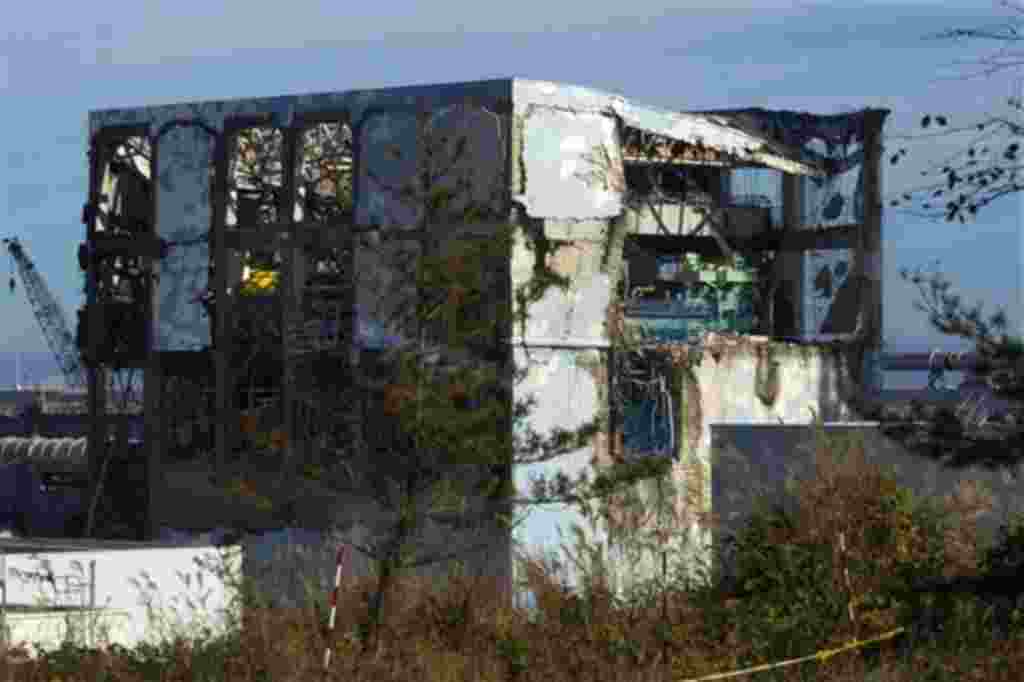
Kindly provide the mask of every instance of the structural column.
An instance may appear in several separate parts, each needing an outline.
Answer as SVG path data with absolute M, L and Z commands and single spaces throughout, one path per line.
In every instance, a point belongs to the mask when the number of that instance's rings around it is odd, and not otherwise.
M 289 481 L 298 448 L 295 417 L 297 401 L 296 396 L 297 389 L 294 356 L 295 331 L 301 331 L 304 320 L 302 309 L 303 268 L 299 262 L 305 257 L 302 242 L 294 231 L 295 189 L 298 132 L 294 127 L 284 130 L 282 167 L 283 177 L 282 189 L 278 209 L 279 222 L 290 227 L 280 233 L 280 245 L 282 262 L 278 288 L 281 311 L 281 352 L 282 366 L 281 393 L 282 422 L 285 440 L 279 482 Z
M 882 275 L 882 228 L 883 216 L 881 167 L 883 131 L 884 123 L 889 111 L 882 109 L 873 109 L 865 112 L 864 123 L 864 147 L 865 153 L 863 171 L 864 211 L 858 258 L 862 280 L 861 312 L 868 336 L 866 340 L 865 366 L 856 369 L 861 372 L 861 385 L 868 389 L 881 389 L 878 367 L 883 338 Z
M 229 374 L 230 368 L 230 351 L 228 347 L 230 304 L 227 288 L 227 280 L 229 261 L 224 231 L 225 227 L 228 189 L 228 157 L 231 141 L 228 131 L 224 131 L 218 141 L 215 163 L 213 202 L 213 223 L 211 233 L 211 245 L 213 250 L 214 270 L 215 327 L 214 332 L 215 408 L 215 471 L 218 479 L 223 475 L 227 451 L 230 446 L 229 418 L 234 417 L 231 408 L 232 394 Z
M 793 251 L 787 250 L 775 255 L 783 267 L 778 272 L 782 278 L 780 290 L 785 296 L 779 298 L 787 300 L 792 309 L 794 324 L 792 329 L 777 330 L 787 335 L 792 334 L 800 335 L 810 331 L 803 328 L 804 276 L 805 259 L 803 250 Z M 786 231 L 803 229 L 803 213 L 802 209 L 803 191 L 803 176 L 784 173 L 782 179 L 783 226 Z M 775 318 L 777 323 L 780 318 L 777 298 Z
M 162 398 L 163 378 L 157 352 L 151 352 L 149 362 L 144 374 L 144 416 L 145 422 L 144 439 L 147 456 L 147 515 L 148 535 L 150 539 L 157 539 L 159 535 L 161 502 L 163 485 L 163 448 L 164 440 L 162 415 L 164 407 Z
M 86 450 L 89 500 L 95 495 L 99 481 L 100 465 L 107 446 L 107 371 L 100 363 L 100 340 L 103 333 L 103 322 L 99 297 L 99 275 L 100 259 L 95 248 L 98 237 L 95 214 L 100 203 L 103 173 L 107 159 L 109 141 L 102 135 L 95 135 L 90 143 L 90 183 L 88 205 L 85 218 L 88 255 L 86 275 L 86 317 L 85 324 L 87 335 L 86 365 L 88 384 L 88 406 L 89 424 Z

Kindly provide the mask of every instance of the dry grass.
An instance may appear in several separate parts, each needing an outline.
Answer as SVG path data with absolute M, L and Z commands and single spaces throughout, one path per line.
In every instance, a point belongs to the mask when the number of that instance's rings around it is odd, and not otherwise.
M 191 643 L 181 640 L 135 650 L 89 651 L 65 648 L 30 661 L 0 663 L 1 680 L 199 680 L 280 681 L 303 680 L 471 682 L 590 680 L 654 681 L 681 680 L 767 662 L 762 656 L 772 645 L 766 632 L 787 632 L 772 599 L 783 599 L 780 608 L 800 602 L 797 592 L 726 597 L 715 587 L 693 590 L 671 589 L 657 604 L 621 603 L 597 580 L 583 599 L 566 591 L 551 562 L 528 556 L 524 561 L 524 574 L 537 599 L 534 614 L 513 607 L 492 581 L 454 578 L 443 593 L 414 578 L 400 578 L 388 598 L 379 640 L 374 650 L 364 651 L 358 634 L 373 580 L 354 581 L 341 592 L 335 631 L 326 632 L 326 615 L 312 608 L 249 610 L 242 628 L 231 637 Z M 857 448 L 832 445 L 820 448 L 813 477 L 798 488 L 793 525 L 770 528 L 767 544 L 779 547 L 826 546 L 833 556 L 827 587 L 846 604 L 834 619 L 817 620 L 808 641 L 820 648 L 868 637 L 907 621 L 899 603 L 877 599 L 887 589 L 882 578 L 908 566 L 936 566 L 948 576 L 976 571 L 981 554 L 972 520 L 988 503 L 983 492 L 966 485 L 938 506 L 949 523 L 929 530 L 901 499 L 898 487 Z M 917 682 L 921 680 L 1024 680 L 1024 629 L 1001 638 L 983 635 L 985 610 L 969 601 L 958 604 L 955 624 L 936 640 L 893 640 L 870 647 L 870 655 L 857 650 L 836 655 L 826 661 L 801 664 L 735 679 Z M 334 651 L 330 673 L 323 677 L 322 664 L 325 645 Z M 792 652 L 795 657 L 815 653 L 813 649 Z

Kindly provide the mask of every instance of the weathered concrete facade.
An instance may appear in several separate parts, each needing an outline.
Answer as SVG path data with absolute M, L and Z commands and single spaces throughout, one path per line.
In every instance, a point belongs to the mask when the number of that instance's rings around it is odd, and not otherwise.
M 645 353 L 699 347 L 707 331 L 751 331 L 755 322 L 777 336 L 853 335 L 871 349 L 881 336 L 879 156 L 883 111 L 832 117 L 766 111 L 679 113 L 638 106 L 617 95 L 544 81 L 508 80 L 108 110 L 90 113 L 92 159 L 87 244 L 81 259 L 90 283 L 85 315 L 93 424 L 90 454 L 105 435 L 105 372 L 115 365 L 145 368 L 150 527 L 211 528 L 235 522 L 266 530 L 282 524 L 251 504 L 220 498 L 207 476 L 235 467 L 254 477 L 273 477 L 273 467 L 248 459 L 233 463 L 243 413 L 274 412 L 289 455 L 309 454 L 317 445 L 304 441 L 296 410 L 310 408 L 309 398 L 286 387 L 306 356 L 325 348 L 360 362 L 375 348 L 401 342 L 409 330 L 386 319 L 415 293 L 397 286 L 404 258 L 418 256 L 419 230 L 446 237 L 467 226 L 442 222 L 423 227 L 421 212 L 394 189 L 413 179 L 424 155 L 423 130 L 443 148 L 457 135 L 467 136 L 467 150 L 444 183 L 469 177 L 475 199 L 520 231 L 507 261 L 512 292 L 544 270 L 567 278 L 566 289 L 551 285 L 530 308 L 526 329 L 510 329 L 515 365 L 530 370 L 514 397 L 537 396 L 532 428 L 572 427 L 600 413 L 612 417 L 595 443 L 564 458 L 558 467 L 569 474 L 620 457 L 638 435 L 615 421 L 616 354 L 624 347 L 617 318 L 648 331 Z M 655 449 L 676 458 L 680 481 L 688 464 L 701 463 L 703 487 L 709 488 L 710 425 L 718 420 L 810 421 L 810 406 L 823 415 L 847 416 L 831 351 L 813 345 L 777 354 L 778 391 L 767 406 L 750 387 L 763 383 L 757 352 L 744 345 L 693 369 L 691 388 L 679 386 L 668 413 L 653 409 L 673 434 L 670 446 Z M 556 527 L 583 520 L 565 504 L 535 512 L 512 539 L 495 531 L 494 546 L 477 560 L 479 570 L 508 575 L 512 540 L 531 551 L 557 549 Z M 378 514 L 365 500 L 335 498 L 311 482 L 295 512 L 302 525 L 373 526 Z M 277 324 L 281 338 L 258 363 L 265 376 L 243 375 L 232 354 L 238 328 L 259 321 Z M 827 321 L 803 314 L 821 272 L 809 278 L 803 251 L 837 248 L 850 252 L 842 269 L 828 265 Z M 244 257 L 263 254 L 278 284 L 272 295 L 247 296 Z M 279 161 L 253 172 L 259 183 L 243 178 L 248 153 L 237 145 L 242 131 L 253 131 Z M 105 322 L 119 315 L 137 334 L 119 345 L 103 333 Z M 150 150 L 132 174 L 114 165 L 131 145 Z M 528 494 L 529 475 L 553 469 L 539 465 L 512 472 L 520 494 Z M 266 408 L 252 397 L 258 379 L 271 395 Z M 323 252 L 342 251 L 329 273 Z M 762 296 L 755 287 L 771 280 L 779 283 Z M 699 406 L 700 420 L 679 419 Z M 180 406 L 192 403 L 197 414 L 183 414 Z M 713 262 L 682 262 L 691 254 Z
M 723 510 L 714 492 L 725 471 L 718 468 L 713 436 L 718 424 L 807 425 L 817 417 L 830 422 L 859 422 L 855 398 L 859 391 L 845 358 L 837 347 L 779 341 L 763 337 L 709 334 L 704 340 L 702 359 L 684 375 L 677 414 L 678 465 L 672 470 L 678 489 L 688 491 L 694 497 L 682 500 L 684 514 L 693 519 L 689 540 L 695 558 L 702 567 L 713 560 L 717 528 Z
M 718 233 L 734 246 L 778 229 L 797 238 L 787 246 L 780 241 L 773 272 L 788 299 L 776 307 L 789 313 L 787 322 L 777 317 L 769 335 L 803 338 L 800 343 L 705 333 L 752 330 L 744 295 L 755 287 L 760 273 L 741 269 L 701 270 L 701 264 L 665 269 L 659 258 L 718 250 L 706 241 L 688 240 L 684 235 L 700 234 L 710 205 L 704 197 L 656 205 L 643 199 L 636 172 L 645 160 L 621 138 L 620 153 L 604 156 L 606 189 L 625 188 L 621 211 L 601 193 L 594 192 L 588 210 L 568 201 L 557 207 L 538 201 L 523 201 L 533 229 L 544 232 L 549 267 L 572 280 L 567 292 L 552 288 L 530 310 L 532 318 L 521 341 L 526 348 L 540 350 L 536 380 L 526 390 L 549 394 L 537 413 L 545 422 L 575 424 L 585 417 L 577 411 L 599 397 L 598 409 L 609 411 L 607 431 L 592 447 L 574 454 L 566 473 L 573 475 L 583 466 L 609 464 L 627 455 L 674 457 L 673 478 L 678 490 L 697 490 L 697 498 L 682 499 L 680 513 L 692 520 L 689 543 L 694 562 L 711 560 L 712 465 L 711 426 L 720 421 L 808 424 L 815 413 L 827 419 L 858 419 L 851 404 L 862 388 L 877 385 L 876 349 L 881 330 L 869 320 L 880 319 L 880 188 L 877 172 L 881 117 L 869 112 L 848 120 L 779 112 L 783 127 L 804 128 L 804 134 L 778 136 L 799 148 L 811 138 L 856 139 L 860 149 L 826 174 L 855 176 L 843 192 L 826 193 L 800 177 L 815 177 L 814 170 L 779 163 L 776 205 L 770 210 L 733 202 L 744 180 L 734 170 L 746 167 L 743 161 L 714 159 L 714 151 L 696 159 L 677 149 L 668 158 L 708 171 L 700 189 L 713 196 L 711 212 L 721 210 Z M 652 434 L 638 433 L 629 423 L 630 406 L 612 404 L 613 359 L 626 348 L 621 327 L 648 332 L 639 345 L 646 353 L 684 357 L 704 354 L 703 362 L 669 378 L 668 407 L 651 411 Z M 571 151 L 601 138 L 585 104 L 560 91 L 549 96 L 559 109 L 574 113 L 580 120 L 574 136 L 567 112 L 543 120 L 550 136 L 557 133 L 563 142 L 560 160 L 550 143 L 549 175 L 541 176 L 554 182 L 555 168 L 574 169 Z M 528 547 L 557 553 L 572 524 L 587 526 L 578 511 L 563 505 L 528 520 L 519 539 Z M 637 284 L 662 292 L 674 280 L 720 292 L 711 304 L 667 291 L 665 300 L 636 298 Z M 513 282 L 526 280 L 534 252 L 522 246 L 513 256 Z M 838 350 L 857 331 L 867 339 L 867 352 L 854 360 Z M 804 249 L 845 249 L 846 259 L 807 260 Z M 743 130 L 764 131 L 761 121 L 774 120 L 772 112 L 759 112 L 766 115 L 754 123 L 739 115 L 723 119 L 744 124 Z M 656 572 L 655 556 L 648 556 L 628 567 L 639 577 Z M 728 144 L 710 133 L 703 141 L 712 150 L 722 151 Z M 830 292 L 823 301 L 813 296 L 823 277 Z M 830 199 L 813 207 L 809 194 Z M 609 535 L 598 528 L 594 540 L 607 541 Z M 855 281 L 873 280 L 853 294 Z M 809 342 L 813 338 L 836 340 L 838 344 Z M 578 398 L 563 398 L 570 388 Z M 591 371 L 580 373 L 581 360 Z M 615 306 L 625 302 L 625 314 Z

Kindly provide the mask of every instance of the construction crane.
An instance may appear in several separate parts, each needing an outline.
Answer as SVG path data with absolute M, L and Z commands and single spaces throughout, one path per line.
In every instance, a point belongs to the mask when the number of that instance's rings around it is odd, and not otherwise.
M 17 268 L 34 314 L 65 378 L 68 387 L 81 388 L 87 384 L 87 380 L 80 357 L 63 311 L 46 285 L 41 275 L 16 237 L 2 239 Z M 12 293 L 15 287 L 13 271 L 8 285 Z

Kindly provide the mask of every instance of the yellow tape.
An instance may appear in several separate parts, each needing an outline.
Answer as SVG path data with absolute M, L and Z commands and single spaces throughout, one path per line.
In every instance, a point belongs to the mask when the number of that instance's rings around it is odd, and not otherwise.
M 890 639 L 905 630 L 902 626 L 891 631 L 867 640 L 855 640 L 835 649 L 825 650 L 804 657 L 773 663 L 764 664 L 745 669 L 723 673 L 718 673 L 697 678 L 688 678 L 678 682 L 700 682 L 730 678 L 780 667 L 784 667 L 816 659 L 824 661 L 839 653 L 863 646 L 871 643 Z

